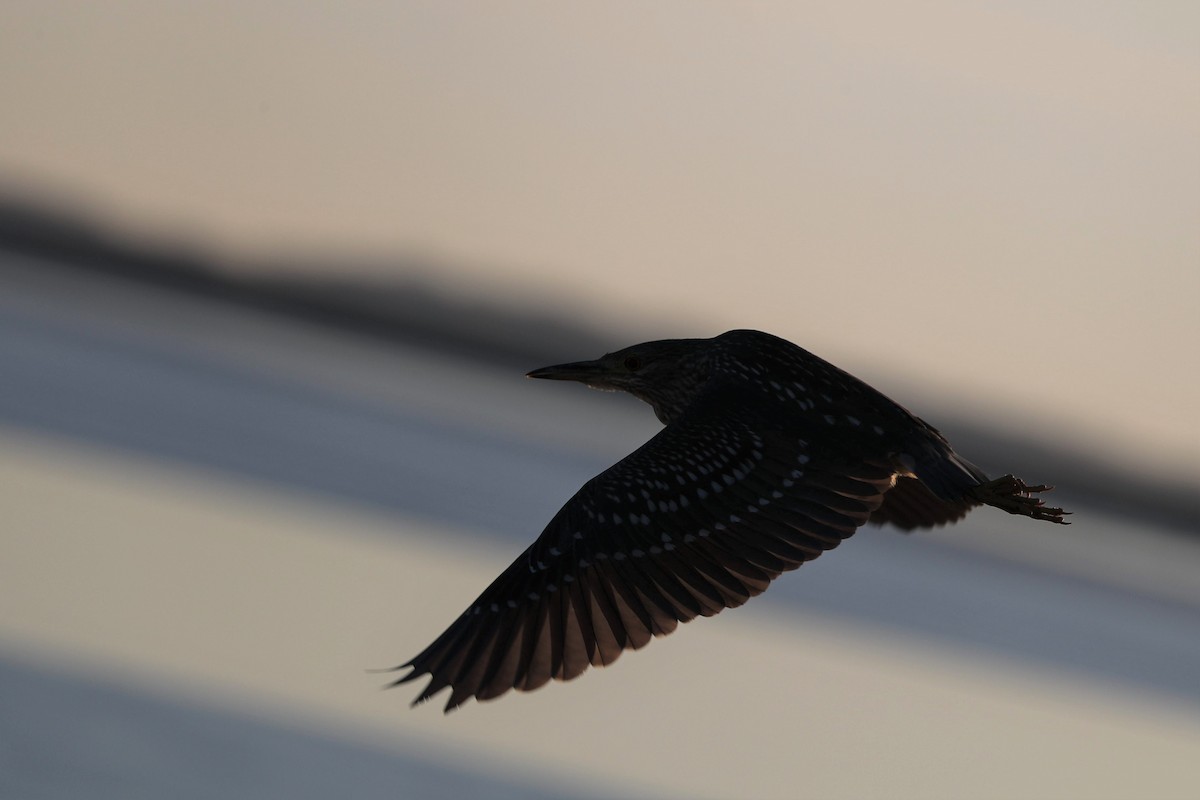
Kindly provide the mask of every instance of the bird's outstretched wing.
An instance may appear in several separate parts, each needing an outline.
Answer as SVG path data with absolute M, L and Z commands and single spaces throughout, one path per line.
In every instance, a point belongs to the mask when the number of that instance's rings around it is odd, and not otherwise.
M 429 674 L 431 681 L 414 703 L 422 702 L 449 686 L 448 712 L 472 697 L 486 701 L 512 689 L 533 690 L 552 680 L 574 679 L 591 665 L 610 665 L 626 649 L 637 649 L 697 616 L 711 616 L 763 592 L 773 579 L 836 546 L 869 519 L 894 481 L 894 470 L 882 464 L 852 463 L 804 437 L 804 431 L 779 431 L 734 403 L 715 396 L 699 397 L 684 413 L 642 447 L 587 483 L 553 518 L 536 542 L 499 576 L 443 634 L 403 667 L 412 669 L 393 686 Z

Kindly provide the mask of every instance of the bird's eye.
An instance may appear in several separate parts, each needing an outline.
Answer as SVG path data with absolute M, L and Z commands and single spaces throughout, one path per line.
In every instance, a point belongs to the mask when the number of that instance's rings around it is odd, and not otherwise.
M 625 358 L 624 363 L 625 368 L 630 371 L 636 371 L 641 368 L 642 364 L 641 359 L 636 356 L 632 355 Z

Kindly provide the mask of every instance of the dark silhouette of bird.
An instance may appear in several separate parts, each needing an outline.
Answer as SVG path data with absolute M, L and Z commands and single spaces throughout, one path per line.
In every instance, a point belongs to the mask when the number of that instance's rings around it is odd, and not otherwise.
M 838 545 L 865 523 L 890 523 L 904 530 L 952 523 L 980 504 L 1040 520 L 1063 523 L 1064 510 L 1047 507 L 1033 496 L 1052 487 L 1027 485 L 1010 474 L 994 480 L 956 453 L 938 431 L 868 385 L 792 343 L 762 332 L 738 329 L 710 339 L 653 340 L 599 358 L 533 370 L 528 377 L 581 382 L 598 389 L 626 391 L 651 405 L 665 427 L 644 445 L 585 484 L 552 519 L 539 537 L 424 651 L 397 669 L 412 668 L 392 686 L 431 675 L 414 706 L 449 686 L 447 712 L 471 698 L 489 700 L 514 689 L 530 691 L 551 681 L 574 679 L 590 666 L 611 665 L 625 649 L 637 649 L 698 616 L 712 616 L 765 591 L 772 580 Z

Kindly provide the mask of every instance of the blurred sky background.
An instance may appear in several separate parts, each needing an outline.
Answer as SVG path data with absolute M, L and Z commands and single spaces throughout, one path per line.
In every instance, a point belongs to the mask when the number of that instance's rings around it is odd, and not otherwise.
M 1124 461 L 1197 475 L 1200 314 L 1200 7 L 1191 2 L 934 2 L 910 3 L 375 3 L 6 3 L 0 38 L 0 175 L 7 186 L 58 198 L 123 229 L 230 255 L 307 256 L 296 266 L 390 270 L 416 253 L 438 283 L 503 302 L 559 308 L 609 328 L 665 335 L 711 335 L 734 326 L 770 329 L 844 365 L 848 359 L 998 416 L 999 426 L 1049 429 Z
M 1176 492 L 1170 531 L 1141 520 L 1135 484 L 1063 487 L 1055 499 L 1081 511 L 1073 527 L 1049 534 L 982 511 L 954 529 L 911 537 L 865 532 L 739 613 L 704 622 L 580 682 L 441 717 L 361 674 L 415 654 L 526 544 L 577 486 L 656 429 L 646 408 L 520 381 L 521 372 L 84 272 L 0 248 L 0 491 L 8 516 L 0 569 L 0 796 L 115 797 L 410 797 L 795 796 L 797 769 L 814 797 L 1181 797 L 1200 783 L 1200 547 L 1195 519 L 1200 476 L 1200 5 L 1192 2 L 603 2 L 7 2 L 0 9 L 0 200 L 74 218 L 148 249 L 194 255 L 229 277 L 434 288 L 478 335 L 479 320 L 556 317 L 618 347 L 651 337 L 709 336 L 734 327 L 759 327 L 790 339 L 876 385 L 921 415 L 1024 442 Z M 1111 491 L 1123 514 L 1088 513 L 1086 498 Z M 995 464 L 1002 447 L 967 457 Z M 1060 478 L 1020 466 L 1034 482 Z

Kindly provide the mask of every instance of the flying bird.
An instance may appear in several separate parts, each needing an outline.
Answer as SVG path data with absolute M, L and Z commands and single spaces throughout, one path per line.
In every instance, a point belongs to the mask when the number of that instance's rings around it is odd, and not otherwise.
M 450 687 L 446 713 L 470 699 L 489 700 L 514 689 L 529 691 L 555 680 L 572 680 L 591 666 L 611 665 L 625 649 L 638 649 L 698 616 L 712 616 L 765 591 L 772 580 L 837 546 L 865 523 L 890 523 L 904 530 L 954 523 L 978 504 L 1064 525 L 1066 512 L 1033 497 L 1053 487 L 1027 484 L 1009 474 L 994 480 L 958 454 L 937 430 L 861 381 L 794 344 L 762 332 L 737 329 L 709 339 L 652 340 L 598 358 L 534 370 L 527 377 L 581 382 L 596 389 L 627 391 L 650 405 L 665 427 L 641 447 L 588 482 L 556 514 L 539 537 L 425 650 L 395 670 L 412 669 L 391 686 L 431 675 L 414 706 Z

